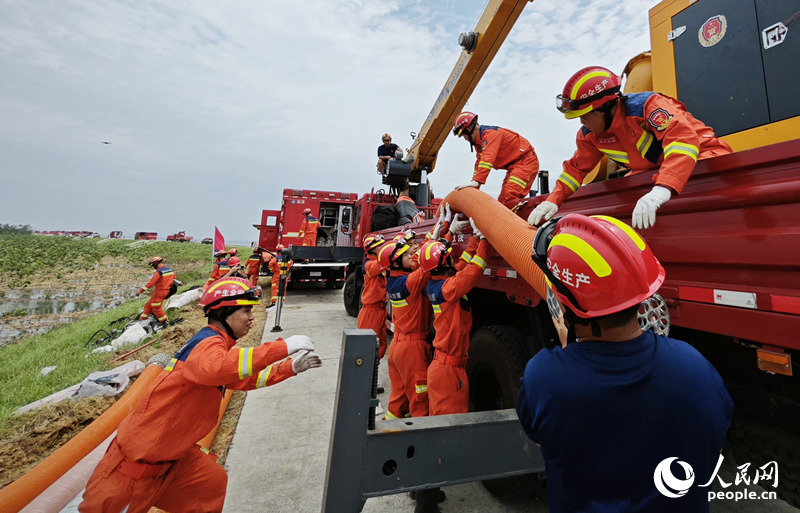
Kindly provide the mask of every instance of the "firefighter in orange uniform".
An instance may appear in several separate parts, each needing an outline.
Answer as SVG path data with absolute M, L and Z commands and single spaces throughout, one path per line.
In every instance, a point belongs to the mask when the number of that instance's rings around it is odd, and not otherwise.
M 136 295 L 139 296 L 147 289 L 154 288 L 150 298 L 146 303 L 139 319 L 144 320 L 152 313 L 163 326 L 167 323 L 168 317 L 163 308 L 163 300 L 169 295 L 170 289 L 175 279 L 175 272 L 163 263 L 163 258 L 159 256 L 154 256 L 149 260 L 149 265 L 153 267 L 154 271 L 152 278 L 142 287 L 138 291 Z
M 206 453 L 197 443 L 215 426 L 225 389 L 248 390 L 270 386 L 306 370 L 321 366 L 322 361 L 313 351 L 313 341 L 307 336 L 297 335 L 249 348 L 236 347 L 236 341 L 248 333 L 254 320 L 252 307 L 260 303 L 261 289 L 240 278 L 217 280 L 204 294 L 199 302 L 210 322 L 188 341 L 144 393 L 144 397 L 119 426 L 116 436 L 88 482 L 79 511 L 83 513 L 107 513 L 111 512 L 146 513 L 152 506 L 172 513 L 191 512 L 222 512 L 228 476 L 214 456 Z
M 478 147 L 474 173 L 471 181 L 455 188 L 473 187 L 478 188 L 485 183 L 491 170 L 495 168 L 507 170 L 497 200 L 511 210 L 515 209 L 519 203 L 527 198 L 534 180 L 539 170 L 538 158 L 531 144 L 519 134 L 510 130 L 495 126 L 480 125 L 476 114 L 469 112 L 463 112 L 456 119 L 453 130 L 454 135 L 465 138 L 470 144 L 471 148 Z
M 389 270 L 386 288 L 392 307 L 392 320 L 394 324 L 394 336 L 388 351 L 388 368 L 391 385 L 391 393 L 385 418 L 390 419 L 402 418 L 406 416 L 419 417 L 428 416 L 428 403 L 427 370 L 432 358 L 432 347 L 427 340 L 430 304 L 425 295 L 425 288 L 431 276 L 418 267 L 418 252 L 409 245 L 405 233 L 401 233 L 395 240 L 384 244 L 379 248 L 378 259 L 380 266 Z
M 715 136 L 713 129 L 694 118 L 680 101 L 654 92 L 646 92 L 620 95 L 621 79 L 607 68 L 594 66 L 581 69 L 569 79 L 561 95 L 557 95 L 557 108 L 568 119 L 580 118 L 582 126 L 576 137 L 577 148 L 571 159 L 563 163 L 563 171 L 547 200 L 538 205 L 528 217 L 529 224 L 536 225 L 553 217 L 563 202 L 582 185 L 584 179 L 605 156 L 631 171 L 627 174 L 652 172 L 655 184 L 652 190 L 640 198 L 633 210 L 632 223 L 634 228 L 645 229 L 654 225 L 656 211 L 674 195 L 680 194 L 698 160 L 731 152 L 730 146 Z
M 466 295 L 475 285 L 485 269 L 488 245 L 480 231 L 474 226 L 473 235 L 457 268 L 452 259 L 450 246 L 436 240 L 428 241 L 420 250 L 420 267 L 432 276 L 426 287 L 426 293 L 433 307 L 435 336 L 433 360 L 428 370 L 428 387 L 430 415 L 436 415 L 467 412 L 469 395 L 465 368 L 469 346 L 469 336 L 472 325 L 471 309 Z
M 299 235 L 302 239 L 302 246 L 316 246 L 317 232 L 320 224 L 318 219 L 313 215 L 310 208 L 306 208 L 303 212 L 304 218 L 301 225 Z
M 246 262 L 247 274 L 248 277 L 254 286 L 258 285 L 258 281 L 261 267 L 265 260 L 262 247 L 256 246 L 253 249 L 253 253 Z
M 386 323 L 387 316 L 386 307 L 386 278 L 385 273 L 386 269 L 381 267 L 377 254 L 379 247 L 385 243 L 383 235 L 368 235 L 364 240 L 364 248 L 366 256 L 362 264 L 364 280 L 361 296 L 362 307 L 359 311 L 357 319 L 357 329 L 371 329 L 376 333 L 379 340 L 379 358 L 383 358 L 386 352 L 388 342 L 387 338 Z
M 228 261 L 226 258 L 227 254 L 226 250 L 218 250 L 215 254 L 215 262 L 212 268 L 209 278 L 203 287 L 204 290 L 208 290 L 208 288 L 212 283 L 220 278 L 227 273 L 230 269 Z
M 271 287 L 271 301 L 268 308 L 274 306 L 277 302 L 279 291 L 279 285 L 281 266 L 282 251 L 285 247 L 281 244 L 276 245 L 276 254 L 271 257 L 268 264 L 268 268 L 272 272 Z M 291 268 L 294 260 L 288 259 L 288 254 L 286 257 L 288 260 L 287 273 Z M 288 273 L 285 279 L 288 285 Z M 285 297 L 285 287 L 284 289 L 284 299 Z

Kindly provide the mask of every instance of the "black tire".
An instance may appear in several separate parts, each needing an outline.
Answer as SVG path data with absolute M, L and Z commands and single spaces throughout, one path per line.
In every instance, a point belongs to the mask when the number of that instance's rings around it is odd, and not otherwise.
M 470 356 L 466 367 L 470 391 L 470 411 L 485 411 L 515 408 L 520 386 L 520 381 L 529 357 L 524 336 L 517 330 L 509 326 L 486 326 L 475 331 L 470 338 Z M 531 497 L 541 488 L 543 482 L 537 474 L 482 481 L 488 491 L 501 500 L 514 502 Z
M 361 296 L 361 287 L 358 286 L 356 282 L 356 271 L 348 275 L 344 285 L 344 291 L 343 295 L 344 299 L 344 305 L 347 312 L 351 317 L 357 317 L 361 306 L 360 298 Z

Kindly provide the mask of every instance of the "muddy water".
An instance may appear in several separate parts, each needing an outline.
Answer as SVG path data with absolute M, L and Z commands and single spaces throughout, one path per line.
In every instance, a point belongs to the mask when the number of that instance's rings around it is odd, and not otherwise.
M 25 335 L 43 333 L 61 324 L 83 318 L 96 312 L 116 307 L 135 298 L 136 291 L 149 277 L 146 271 L 117 263 L 102 265 L 98 265 L 93 271 L 75 272 L 65 279 L 57 279 L 46 276 L 41 277 L 26 288 L 0 287 L 0 347 Z

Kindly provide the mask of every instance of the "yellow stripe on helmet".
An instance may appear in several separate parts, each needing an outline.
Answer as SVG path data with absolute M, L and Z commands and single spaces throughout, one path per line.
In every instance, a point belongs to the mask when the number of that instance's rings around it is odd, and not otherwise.
M 572 234 L 561 233 L 556 235 L 552 240 L 549 247 L 562 246 L 572 251 L 585 261 L 597 277 L 604 277 L 610 275 L 612 270 L 607 261 L 586 241 Z
M 602 219 L 613 224 L 618 227 L 626 233 L 633 241 L 636 245 L 638 249 L 643 251 L 645 249 L 646 245 L 644 241 L 635 230 L 625 223 L 615 218 L 608 216 L 599 215 L 591 216 L 590 217 L 598 219 Z

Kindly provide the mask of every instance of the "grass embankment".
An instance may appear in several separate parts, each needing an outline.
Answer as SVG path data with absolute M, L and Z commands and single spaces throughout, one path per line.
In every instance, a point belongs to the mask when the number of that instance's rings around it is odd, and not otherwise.
M 143 273 L 147 274 L 147 261 L 154 255 L 162 256 L 170 266 L 177 267 L 184 262 L 209 262 L 205 272 L 198 270 L 180 273 L 180 279 L 185 282 L 206 278 L 211 267 L 211 250 L 209 245 L 160 241 L 135 241 L 120 239 L 84 239 L 65 236 L 21 235 L 0 234 L 0 273 L 9 278 L 4 280 L 4 285 L 10 288 L 26 287 L 35 283 L 37 274 L 47 273 L 48 278 L 61 279 L 77 270 L 91 270 L 101 263 L 106 257 L 122 259 L 133 265 L 142 267 Z
M 144 244 L 127 240 L 79 239 L 68 237 L 25 235 L 0 235 L 0 275 L 7 276 L 0 290 L 46 283 L 51 287 L 56 286 L 61 278 L 78 270 L 96 268 L 109 257 L 117 261 L 126 261 L 139 270 L 142 278 L 146 279 L 153 272 L 146 264 L 150 257 L 157 254 L 163 257 L 185 284 L 178 292 L 183 292 L 192 286 L 202 284 L 211 269 L 210 246 L 191 243 L 155 242 Z M 116 353 L 90 354 L 92 347 L 87 347 L 87 342 L 98 329 L 109 329 L 109 323 L 117 319 L 132 316 L 143 306 L 148 294 L 118 307 L 59 327 L 45 334 L 24 337 L 0 349 L 0 424 L 0 437 L 15 425 L 11 413 L 17 408 L 81 381 L 91 372 L 108 369 Z M 40 371 L 46 366 L 57 366 L 56 370 L 45 376 Z M 176 314 L 169 312 L 171 319 Z

